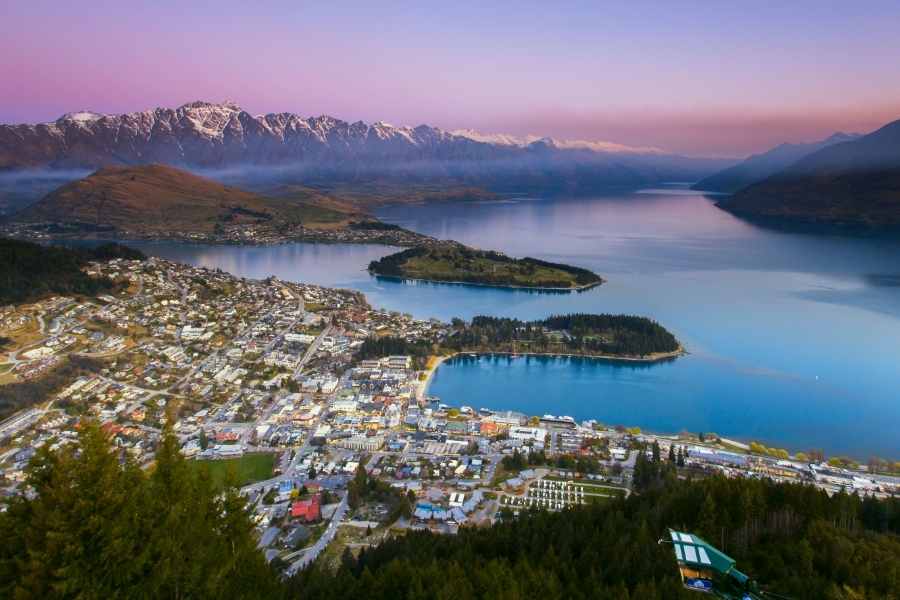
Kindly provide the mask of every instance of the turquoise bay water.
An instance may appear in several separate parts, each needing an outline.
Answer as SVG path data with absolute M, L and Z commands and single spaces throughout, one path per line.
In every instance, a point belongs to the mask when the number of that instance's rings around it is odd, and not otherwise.
M 564 312 L 623 312 L 651 316 L 673 331 L 691 354 L 674 362 L 648 366 L 584 360 L 486 357 L 450 361 L 439 368 L 429 391 L 447 403 L 568 415 L 660 431 L 700 430 L 797 449 L 820 447 L 833 454 L 900 456 L 900 242 L 772 232 L 754 227 L 714 207 L 711 199 L 677 187 L 592 198 L 520 199 L 491 202 L 386 207 L 377 216 L 421 232 L 474 245 L 592 268 L 609 282 L 581 294 L 545 294 L 478 287 L 379 280 L 365 273 L 367 263 L 394 250 L 379 246 L 295 244 L 272 247 L 216 247 L 163 243 L 141 245 L 150 253 L 251 277 L 269 276 L 361 290 L 374 305 L 439 319 L 487 314 L 533 318 Z

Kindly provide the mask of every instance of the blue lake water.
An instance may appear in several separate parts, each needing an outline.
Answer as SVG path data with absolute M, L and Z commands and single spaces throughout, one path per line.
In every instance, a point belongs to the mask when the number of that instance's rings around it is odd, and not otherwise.
M 592 268 L 609 282 L 580 294 L 546 294 L 477 287 L 378 280 L 365 273 L 367 262 L 393 251 L 381 246 L 295 244 L 271 247 L 216 247 L 163 243 L 141 245 L 153 254 L 251 277 L 269 276 L 361 290 L 374 305 L 439 319 L 486 314 L 534 318 L 562 312 L 622 312 L 651 316 L 673 331 L 691 354 L 672 363 L 644 366 L 584 360 L 485 357 L 447 362 L 438 369 L 429 391 L 449 404 L 515 409 L 532 414 L 564 414 L 662 431 L 706 431 L 796 449 L 815 447 L 865 458 L 872 454 L 900 458 L 900 241 L 786 233 L 759 229 L 716 208 L 710 198 L 676 187 L 589 198 L 521 199 L 382 208 L 379 217 L 421 232 L 519 256 L 527 255 Z

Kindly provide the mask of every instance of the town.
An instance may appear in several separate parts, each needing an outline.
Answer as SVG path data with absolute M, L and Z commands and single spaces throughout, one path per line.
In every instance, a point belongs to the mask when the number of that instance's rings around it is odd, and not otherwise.
M 16 386 L 18 406 L 0 424 L 0 488 L 5 495 L 24 493 L 25 470 L 38 447 L 71 444 L 83 419 L 95 419 L 123 454 L 150 469 L 160 438 L 167 429 L 177 436 L 184 455 L 220 485 L 238 485 L 256 524 L 260 549 L 289 576 L 318 558 L 337 564 L 343 552 L 358 550 L 409 530 L 424 529 L 452 535 L 462 527 L 484 526 L 535 509 L 557 511 L 634 494 L 642 462 L 668 462 L 679 476 L 725 475 L 811 483 L 831 493 L 855 492 L 883 497 L 900 493 L 900 479 L 844 460 L 774 449 L 706 434 L 651 434 L 633 428 L 552 415 L 533 415 L 464 405 L 465 399 L 429 397 L 428 383 L 441 358 L 364 352 L 367 340 L 388 338 L 435 348 L 453 332 L 450 324 L 372 308 L 358 292 L 283 281 L 241 279 L 227 273 L 151 258 L 92 263 L 88 273 L 118 282 L 115 291 L 94 298 L 52 297 L 33 303 L 0 308 L 0 385 Z

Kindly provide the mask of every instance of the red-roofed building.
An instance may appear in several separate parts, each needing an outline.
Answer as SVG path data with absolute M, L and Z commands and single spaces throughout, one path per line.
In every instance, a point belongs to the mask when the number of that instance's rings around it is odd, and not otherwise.
M 499 432 L 499 428 L 497 424 L 491 421 L 482 421 L 480 424 L 480 431 L 481 435 L 491 436 L 495 435 Z
M 321 518 L 320 507 L 320 498 L 318 494 L 314 494 L 309 499 L 296 501 L 291 505 L 291 517 L 307 523 L 317 521 Z

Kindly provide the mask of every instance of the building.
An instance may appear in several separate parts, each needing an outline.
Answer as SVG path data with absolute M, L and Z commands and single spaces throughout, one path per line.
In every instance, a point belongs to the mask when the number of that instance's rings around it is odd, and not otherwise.
M 536 427 L 515 426 L 509 428 L 508 434 L 511 439 L 516 439 L 524 441 L 530 441 L 543 442 L 546 438 L 547 430 Z
M 359 451 L 368 451 L 370 452 L 379 450 L 384 444 L 384 437 L 379 435 L 370 437 L 361 435 L 357 435 L 352 437 L 338 440 L 334 442 L 336 446 Z
M 309 499 L 296 501 L 291 504 L 291 517 L 308 523 L 317 521 L 321 518 L 320 499 L 319 494 L 314 494 Z

